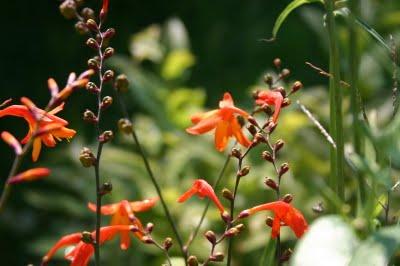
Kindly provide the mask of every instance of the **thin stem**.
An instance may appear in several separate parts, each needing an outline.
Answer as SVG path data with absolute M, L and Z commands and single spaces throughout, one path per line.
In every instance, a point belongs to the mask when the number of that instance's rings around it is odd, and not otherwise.
M 163 196 L 161 190 L 160 186 L 151 168 L 149 161 L 145 152 L 137 135 L 135 130 L 133 128 L 131 135 L 142 159 L 146 170 L 154 187 L 155 187 L 156 191 L 162 205 L 164 211 L 176 238 L 182 254 L 185 260 L 185 264 L 187 265 L 187 253 L 181 237 L 167 205 Z M 127 109 L 118 92 L 116 94 L 122 112 L 126 119 L 130 121 Z
M 158 248 L 163 251 L 165 255 L 169 266 L 172 266 L 172 264 L 168 251 L 162 246 L 157 242 L 154 240 L 153 239 L 153 244 Z
M 334 0 L 326 0 L 327 19 L 327 26 L 329 38 L 329 43 L 330 73 L 332 74 L 329 85 L 330 103 L 330 133 L 335 140 L 338 149 L 330 148 L 331 160 L 331 175 L 329 183 L 331 187 L 338 195 L 340 199 L 344 200 L 344 152 L 342 106 L 342 93 L 340 85 L 340 72 L 339 59 L 340 61 L 337 39 L 334 11 Z

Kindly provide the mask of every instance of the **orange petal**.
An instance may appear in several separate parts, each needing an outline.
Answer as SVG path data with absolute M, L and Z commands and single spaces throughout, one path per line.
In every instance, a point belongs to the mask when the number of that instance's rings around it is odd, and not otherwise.
M 79 75 L 78 80 L 82 79 L 86 79 L 93 75 L 96 72 L 92 69 L 88 69 L 90 70 L 87 70 L 83 72 Z
M 224 99 L 219 102 L 219 108 L 222 108 L 220 109 L 227 107 L 233 106 L 234 104 L 231 94 L 229 92 L 225 92 L 223 98 Z
M 100 230 L 100 244 L 102 244 L 107 241 L 112 239 L 116 234 L 124 232 L 128 232 L 132 230 L 135 227 L 132 225 L 112 225 L 114 226 L 110 226 L 102 227 Z M 92 232 L 93 239 L 95 239 L 95 232 Z
M 215 146 L 217 150 L 221 152 L 225 149 L 228 142 L 229 137 L 228 126 L 229 128 L 229 123 L 223 120 L 222 119 L 217 125 L 215 133 Z
M 119 203 L 115 203 L 117 204 L 102 205 L 100 210 L 103 215 L 110 215 L 114 214 L 117 210 L 119 206 Z M 91 211 L 96 212 L 97 208 L 96 209 L 96 204 L 89 202 L 88 205 L 88 207 Z
M 218 114 L 220 113 L 215 113 L 215 114 L 200 121 L 195 125 L 191 127 L 186 129 L 187 132 L 191 134 L 196 135 L 203 134 L 215 128 L 220 121 L 221 121 L 221 117 Z
M 191 121 L 193 124 L 197 124 L 198 123 L 202 120 L 210 117 L 217 114 L 220 110 L 216 109 L 216 110 L 209 111 L 204 113 L 198 113 L 191 116 Z
M 251 144 L 250 140 L 245 136 L 243 132 L 241 127 L 236 118 L 233 118 L 231 124 L 231 129 L 233 134 L 238 142 L 242 145 L 246 147 L 249 147 Z
M 127 200 L 122 200 L 120 204 L 120 210 L 124 212 L 121 212 L 131 221 L 133 221 L 135 218 L 133 211 L 130 204 Z
M 179 197 L 177 201 L 180 203 L 184 202 L 185 201 L 191 197 L 195 194 L 196 194 L 198 190 L 195 188 L 193 187 L 191 188 L 182 195 Z
M 63 103 L 62 103 L 56 107 L 50 111 L 49 110 L 48 114 L 53 115 L 54 115 L 63 110 L 65 104 Z
M 51 134 L 58 138 L 71 138 L 75 136 L 76 132 L 75 130 L 64 127 L 63 127 L 56 129 L 51 132 Z
M 7 183 L 10 184 L 14 184 L 27 181 L 32 181 L 40 179 L 49 175 L 50 175 L 50 170 L 47 168 L 34 168 L 29 170 L 28 170 L 21 173 L 15 176 L 8 179 Z
M 45 263 L 49 261 L 57 251 L 59 249 L 65 246 L 76 244 L 81 241 L 82 234 L 80 233 L 75 233 L 63 237 L 54 245 L 46 255 L 42 258 L 42 262 Z
M 273 122 L 276 123 L 281 109 L 281 106 L 283 102 L 283 98 L 281 97 L 276 99 L 274 105 L 275 103 L 275 108 L 273 116 Z
M 2 139 L 10 146 L 13 148 L 16 155 L 21 155 L 22 153 L 22 149 L 20 144 L 16 138 L 10 133 L 6 131 L 5 131 L 1 133 L 1 135 Z
M 193 186 L 197 188 L 198 192 L 197 192 L 200 197 L 207 197 L 211 199 L 215 204 L 222 214 L 224 212 L 224 208 L 222 204 L 221 204 L 212 187 L 208 182 L 202 179 L 199 179 L 195 181 Z
M 281 225 L 280 220 L 276 215 L 273 220 L 272 229 L 271 237 L 274 239 L 275 238 L 279 236 L 280 234 L 280 227 Z
M 40 154 L 42 144 L 41 143 L 41 139 L 39 138 L 35 138 L 33 144 L 32 154 L 32 158 L 33 162 L 36 162 L 37 161 Z
M 71 262 L 70 266 L 87 266 L 89 263 L 90 259 L 94 252 L 94 248 L 93 245 L 80 242 L 75 248 L 74 252 L 67 255 L 72 258 L 70 258 Z
M 131 207 L 134 212 L 141 212 L 146 211 L 153 207 L 155 205 L 159 198 L 158 197 L 155 197 L 141 201 L 138 201 L 130 202 Z
M 120 248 L 123 250 L 125 250 L 129 248 L 131 241 L 130 236 L 130 232 L 121 232 L 120 235 Z

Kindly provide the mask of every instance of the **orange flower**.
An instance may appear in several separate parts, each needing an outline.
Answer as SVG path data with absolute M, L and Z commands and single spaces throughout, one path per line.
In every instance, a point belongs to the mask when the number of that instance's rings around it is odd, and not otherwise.
M 58 106 L 52 110 L 46 113 L 45 111 L 36 107 L 28 98 L 22 97 L 21 102 L 25 105 L 12 105 L 4 109 L 0 110 L 0 118 L 4 116 L 11 116 L 22 117 L 28 122 L 29 130 L 26 136 L 20 142 L 24 144 L 28 142 L 34 136 L 32 156 L 33 161 L 37 161 L 41 150 L 42 142 L 49 147 L 54 147 L 56 144 L 56 140 L 60 140 L 64 138 L 69 139 L 73 137 L 77 133 L 73 130 L 65 127 L 68 123 L 67 121 L 54 115 L 63 109 L 64 103 Z
M 265 105 L 265 104 L 269 105 L 273 105 L 275 109 L 273 116 L 273 122 L 276 123 L 280 112 L 284 97 L 282 95 L 279 91 L 275 91 L 271 90 L 272 91 L 263 91 L 259 92 L 257 96 L 256 103 L 258 105 Z
M 226 148 L 229 138 L 233 136 L 236 138 L 239 143 L 246 147 L 248 147 L 251 143 L 243 133 L 240 125 L 237 120 L 237 116 L 240 115 L 246 118 L 249 116 L 246 112 L 234 106 L 233 99 L 229 93 L 225 93 L 223 99 L 219 103 L 219 108 L 208 112 L 193 115 L 191 118 L 192 123 L 196 125 L 186 129 L 188 133 L 195 135 L 203 134 L 215 128 L 215 146 L 218 151 L 222 151 Z
M 106 17 L 108 13 L 109 5 L 109 0 L 103 0 L 103 3 L 102 8 L 100 12 L 100 19 L 103 21 Z
M 272 226 L 272 238 L 276 238 L 280 233 L 280 229 L 281 225 L 286 225 L 290 227 L 299 239 L 308 229 L 308 225 L 304 217 L 301 212 L 289 204 L 283 201 L 276 201 L 274 202 L 268 203 L 256 206 L 250 209 L 244 210 L 239 214 L 239 218 L 243 218 L 260 211 L 268 210 L 274 212 L 274 218 Z
M 88 265 L 90 258 L 94 252 L 94 248 L 92 243 L 85 243 L 82 239 L 82 233 L 75 233 L 63 237 L 58 241 L 42 259 L 42 266 L 46 266 L 48 262 L 60 248 L 68 246 L 75 245 L 75 247 L 65 255 L 65 258 L 71 262 L 70 266 L 84 266 Z M 116 234 L 124 232 L 128 233 L 137 229 L 135 226 L 119 225 L 117 226 L 112 226 L 104 227 L 100 228 L 100 244 L 112 239 Z M 95 239 L 96 234 L 94 230 L 91 234 L 92 239 Z
M 8 179 L 7 183 L 10 184 L 14 184 L 27 181 L 32 181 L 40 179 L 49 175 L 50 175 L 50 170 L 47 168 L 34 168 L 23 172 L 15 176 Z
M 224 208 L 222 204 L 220 202 L 214 191 L 214 190 L 211 185 L 207 183 L 208 182 L 202 179 L 198 179 L 196 180 L 195 180 L 191 188 L 178 198 L 178 202 L 181 203 L 185 201 L 194 195 L 197 194 L 198 197 L 202 198 L 207 197 L 213 201 L 218 208 L 221 214 L 225 213 L 224 212 Z
M 127 200 L 123 200 L 118 203 L 107 205 L 103 205 L 100 210 L 103 215 L 113 215 L 111 222 L 111 225 L 135 225 L 138 229 L 135 233 L 134 231 L 136 237 L 141 240 L 144 235 L 143 233 L 144 231 L 143 226 L 139 219 L 134 215 L 134 212 L 142 212 L 148 210 L 154 206 L 158 199 L 157 196 L 156 198 L 152 198 L 141 201 L 128 202 Z M 130 241 L 129 232 L 120 232 L 120 246 L 122 250 L 128 249 L 130 245 Z M 88 203 L 88 208 L 94 212 L 96 212 L 96 205 L 92 203 Z

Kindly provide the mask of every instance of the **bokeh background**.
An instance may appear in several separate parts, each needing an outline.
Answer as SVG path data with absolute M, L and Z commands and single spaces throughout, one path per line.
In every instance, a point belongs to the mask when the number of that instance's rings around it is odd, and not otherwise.
M 288 87 L 296 80 L 301 80 L 306 88 L 295 97 L 310 108 L 323 125 L 327 126 L 328 112 L 327 80 L 304 64 L 307 60 L 324 69 L 328 69 L 327 40 L 323 25 L 323 10 L 317 6 L 305 6 L 294 12 L 285 22 L 275 42 L 271 43 L 261 40 L 270 38 L 275 19 L 290 1 L 233 0 L 207 1 L 130 1 L 116 0 L 111 2 L 108 25 L 116 28 L 117 33 L 111 44 L 118 54 L 109 62 L 109 66 L 127 74 L 132 84 L 125 100 L 156 173 L 164 189 L 164 193 L 182 232 L 187 237 L 199 218 L 204 201 L 194 200 L 181 206 L 175 202 L 178 195 L 189 186 L 194 178 L 202 177 L 212 182 L 217 176 L 223 164 L 225 156 L 213 150 L 212 136 L 196 137 L 189 136 L 183 131 L 190 123 L 188 115 L 196 111 L 215 107 L 224 92 L 230 90 L 239 106 L 252 110 L 251 90 L 261 85 L 264 74 L 273 69 L 272 60 L 278 56 L 291 71 Z M 14 189 L 8 205 L 0 220 L 0 252 L 2 265 L 38 265 L 42 255 L 62 235 L 94 228 L 94 215 L 86 209 L 86 202 L 94 200 L 94 179 L 92 171 L 81 167 L 78 158 L 80 149 L 84 146 L 93 147 L 94 128 L 81 120 L 83 111 L 96 105 L 94 97 L 83 90 L 76 93 L 70 98 L 62 115 L 79 134 L 69 143 L 61 143 L 54 149 L 44 149 L 38 165 L 50 167 L 53 171 L 52 176 L 46 180 L 18 186 Z M 42 107 L 48 102 L 47 78 L 54 77 L 62 87 L 70 72 L 83 72 L 92 51 L 85 46 L 86 37 L 76 34 L 72 22 L 63 18 L 58 11 L 59 1 L 8 1 L 3 3 L 0 73 L 0 101 L 10 97 L 17 101 L 22 96 L 26 96 Z M 288 142 L 279 161 L 289 161 L 292 169 L 290 176 L 284 180 L 284 193 L 292 193 L 295 197 L 294 204 L 302 209 L 310 220 L 317 217 L 310 209 L 324 199 L 325 179 L 329 173 L 329 144 L 295 104 L 285 110 L 276 136 Z M 113 182 L 114 192 L 104 200 L 111 203 L 123 199 L 138 200 L 156 195 L 134 146 L 129 138 L 116 134 L 115 142 L 106 146 L 103 161 L 103 179 Z M 367 110 L 374 113 L 382 124 L 389 115 L 391 91 L 391 61 L 383 49 L 365 33 L 360 35 L 360 88 Z M 400 3 L 396 1 L 378 1 L 362 0 L 361 17 L 386 38 L 391 34 L 399 41 Z M 273 199 L 274 194 L 263 185 L 264 177 L 272 174 L 270 166 L 260 160 L 258 150 L 248 159 L 253 171 L 241 184 L 238 210 Z M 237 243 L 235 263 L 253 265 L 270 237 L 262 215 L 247 222 L 249 229 Z M 120 252 L 116 243 L 103 248 L 105 265 L 160 265 L 164 259 L 157 251 L 136 241 L 128 252 Z M 155 223 L 155 237 L 162 239 L 172 234 L 161 209 L 158 205 L 153 211 L 138 215 L 143 221 Z M 1 130 L 7 129 L 20 138 L 25 135 L 26 125 L 19 119 L 5 118 L 0 120 Z M 14 158 L 8 147 L 0 142 L 2 186 Z M 339 27 L 344 80 L 346 76 L 348 50 L 345 44 L 349 37 L 345 27 Z M 122 116 L 115 105 L 105 115 L 103 128 L 116 130 L 116 121 Z M 202 229 L 222 230 L 217 211 L 211 210 Z M 192 252 L 202 258 L 208 254 L 209 247 L 203 237 L 193 244 Z M 232 162 L 223 180 L 223 186 L 232 187 L 235 166 Z M 286 230 L 283 235 L 284 246 L 293 247 L 294 236 Z M 355 180 L 348 178 L 348 194 L 351 198 Z M 100 1 L 87 1 L 88 6 L 99 8 Z M 346 115 L 346 128 L 351 127 L 350 116 Z M 347 97 L 344 103 L 347 114 L 349 103 Z M 24 169 L 31 165 L 29 158 L 25 162 Z M 53 265 L 68 265 L 61 260 Z M 178 255 L 177 250 L 173 248 L 172 255 Z M 112 94 L 111 88 L 107 88 L 106 93 Z

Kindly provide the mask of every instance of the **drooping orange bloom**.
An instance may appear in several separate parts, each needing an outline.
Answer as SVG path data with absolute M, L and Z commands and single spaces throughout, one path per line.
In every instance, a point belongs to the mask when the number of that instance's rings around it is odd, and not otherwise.
M 56 116 L 55 114 L 63 110 L 64 103 L 58 106 L 52 110 L 46 113 L 45 111 L 37 107 L 27 98 L 23 97 L 21 101 L 24 105 L 12 105 L 4 109 L 0 110 L 0 118 L 6 116 L 11 116 L 22 117 L 28 122 L 29 130 L 26 136 L 21 141 L 21 143 L 25 144 L 34 136 L 32 158 L 33 161 L 37 161 L 41 150 L 42 142 L 48 147 L 54 147 L 56 144 L 56 140 L 60 140 L 64 138 L 69 139 L 73 137 L 76 133 L 76 131 L 65 127 L 68 123 L 67 121 Z
M 296 209 L 288 203 L 281 201 L 276 201 L 274 202 L 268 203 L 256 206 L 250 209 L 244 210 L 239 214 L 239 218 L 243 218 L 260 211 L 272 211 L 274 214 L 274 218 L 272 226 L 272 238 L 276 238 L 280 233 L 280 228 L 282 225 L 286 225 L 290 227 L 299 239 L 308 229 L 308 225 L 304 217 L 300 211 Z
M 15 176 L 8 179 L 7 183 L 10 184 L 14 184 L 27 181 L 32 181 L 40 179 L 49 175 L 50 175 L 50 170 L 47 168 L 34 168 L 23 172 Z
M 9 146 L 13 148 L 16 155 L 21 155 L 22 153 L 22 148 L 20 144 L 16 138 L 10 133 L 6 131 L 5 131 L 1 133 L 1 137 Z
M 263 91 L 259 92 L 257 96 L 256 103 L 258 105 L 265 105 L 265 104 L 274 106 L 275 110 L 274 111 L 273 118 L 273 122 L 276 123 L 281 109 L 284 98 L 282 94 L 278 91 L 271 90 L 269 91 Z
M 107 205 L 103 205 L 100 210 L 103 215 L 113 215 L 110 225 L 133 225 L 137 226 L 138 230 L 134 232 L 135 236 L 139 239 L 142 240 L 144 230 L 141 221 L 133 214 L 136 212 L 141 212 L 146 211 L 153 207 L 157 203 L 158 197 L 152 198 L 141 201 L 137 201 L 131 202 L 124 200 L 118 203 Z M 121 249 L 125 250 L 129 248 L 131 240 L 130 241 L 129 232 L 120 232 L 120 245 Z M 96 205 L 92 203 L 88 203 L 88 208 L 94 212 L 96 212 Z
M 102 8 L 100 12 L 100 19 L 103 21 L 106 17 L 108 13 L 109 5 L 109 0 L 103 0 L 103 3 Z
M 42 259 L 42 266 L 45 266 L 60 248 L 68 246 L 75 245 L 72 250 L 65 254 L 65 258 L 71 262 L 70 266 L 84 266 L 88 265 L 90 259 L 94 252 L 94 248 L 92 243 L 85 243 L 82 239 L 82 233 L 74 233 L 69 235 L 62 237 L 50 250 Z M 123 232 L 129 233 L 130 231 L 134 231 L 138 228 L 132 225 L 119 225 L 115 226 L 109 226 L 100 228 L 100 244 L 112 239 L 116 234 Z M 96 235 L 95 231 L 91 233 L 92 239 L 96 239 Z
M 205 197 L 207 197 L 213 201 L 219 210 L 222 215 L 224 212 L 224 208 L 223 206 L 216 195 L 213 188 L 212 187 L 208 182 L 202 179 L 198 179 L 196 180 L 195 180 L 191 188 L 178 198 L 178 202 L 182 203 L 191 197 L 196 194 L 196 195 L 202 199 Z
M 212 130 L 215 129 L 215 146 L 218 151 L 223 151 L 226 147 L 230 137 L 234 136 L 241 145 L 248 147 L 251 143 L 243 133 L 240 125 L 236 118 L 239 115 L 245 118 L 249 117 L 248 113 L 234 106 L 233 99 L 229 93 L 225 93 L 223 99 L 219 103 L 219 109 L 214 110 L 199 114 L 196 114 L 191 117 L 191 120 L 194 125 L 185 130 L 189 133 L 195 135 L 203 134 Z

